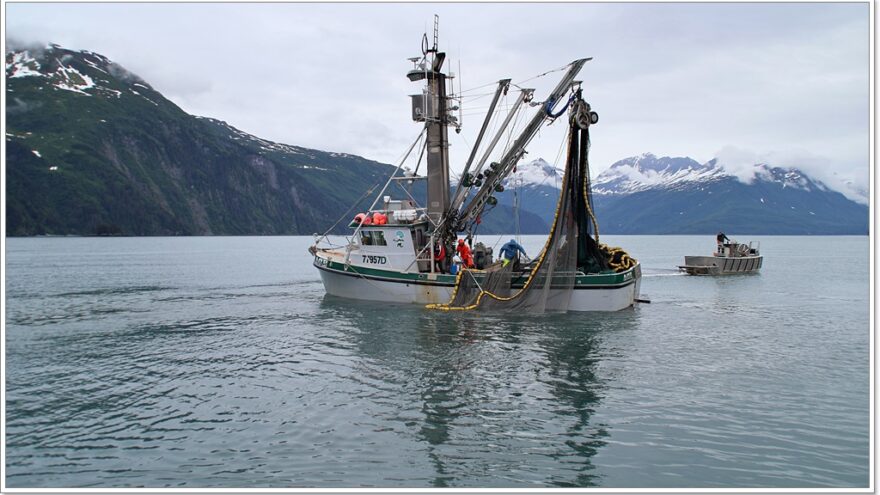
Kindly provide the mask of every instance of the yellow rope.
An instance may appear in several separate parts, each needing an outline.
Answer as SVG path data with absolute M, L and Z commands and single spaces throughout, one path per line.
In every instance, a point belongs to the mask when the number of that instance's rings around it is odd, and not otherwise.
M 457 274 L 453 291 L 448 303 L 435 303 L 426 305 L 426 309 L 437 309 L 447 311 L 476 309 L 485 295 L 499 301 L 510 301 L 521 295 L 528 288 L 537 272 L 542 266 L 548 249 L 556 231 L 558 218 L 564 201 L 564 195 L 560 193 L 551 229 L 547 240 L 535 265 L 530 272 L 528 278 L 522 288 L 514 294 L 508 297 L 503 297 L 481 289 L 473 304 L 467 306 L 455 307 L 451 306 L 459 290 L 463 274 L 472 270 L 464 268 Z M 608 261 L 609 266 L 616 272 L 622 272 L 628 270 L 637 264 L 637 260 L 631 257 L 622 249 L 618 247 L 611 247 L 599 243 L 599 230 L 597 220 L 588 200 L 588 187 L 589 177 L 587 176 L 583 184 L 583 193 L 585 206 L 595 231 L 595 240 Z M 570 167 L 566 168 L 562 183 L 566 185 Z M 569 133 L 569 154 L 568 159 L 570 164 L 570 157 L 572 133 Z
M 564 201 L 564 195 L 560 193 L 550 232 L 547 240 L 535 265 L 530 272 L 527 280 L 521 289 L 511 296 L 507 297 L 499 296 L 484 290 L 481 290 L 473 304 L 463 307 L 451 307 L 450 305 L 454 299 L 459 287 L 461 276 L 468 269 L 464 269 L 456 278 L 456 284 L 449 302 L 445 303 L 438 303 L 425 305 L 427 309 L 454 310 L 471 310 L 478 307 L 482 298 L 486 295 L 499 301 L 509 301 L 514 299 L 523 293 L 529 286 L 534 278 L 535 273 L 542 267 L 548 249 L 556 231 L 558 217 Z M 567 179 L 570 167 L 566 167 L 562 183 L 565 184 Z M 569 134 L 569 142 L 571 139 L 571 134 Z
M 621 248 L 617 247 L 610 247 L 604 244 L 599 244 L 600 249 L 606 256 L 609 266 L 616 272 L 622 272 L 628 270 L 637 264 L 637 260 L 633 258 L 625 251 Z

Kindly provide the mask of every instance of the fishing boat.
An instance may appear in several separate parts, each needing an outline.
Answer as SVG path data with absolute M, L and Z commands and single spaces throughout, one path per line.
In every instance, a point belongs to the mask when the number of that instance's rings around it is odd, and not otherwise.
M 582 96 L 581 82 L 574 79 L 589 58 L 576 60 L 559 70 L 564 75 L 544 101 L 535 101 L 535 89 L 521 88 L 504 79 L 497 82 L 489 108 L 454 190 L 450 181 L 448 127 L 460 132 L 460 119 L 453 113 L 460 108 L 462 98 L 447 87 L 452 76 L 444 72 L 445 53 L 438 50 L 438 28 L 435 16 L 433 45 L 429 45 L 427 33 L 422 37 L 422 56 L 410 59 L 414 66 L 407 74 L 409 81 L 424 83 L 421 92 L 411 96 L 412 119 L 423 128 L 369 208 L 351 218 L 351 234 L 342 242 L 332 243 L 328 234 L 317 236 L 310 250 L 327 294 L 339 297 L 393 303 L 411 303 L 442 310 L 467 310 L 482 309 L 537 312 L 552 311 L 615 311 L 632 307 L 639 297 L 641 266 L 623 250 L 601 244 L 589 186 L 589 126 L 598 123 L 598 116 Z M 493 250 L 478 240 L 482 212 L 498 203 L 495 194 L 504 190 L 503 183 L 526 152 L 526 148 L 542 126 L 561 117 L 567 110 L 570 129 L 567 165 L 554 222 L 543 250 L 533 259 L 495 260 Z M 473 267 L 451 261 L 460 237 L 464 237 L 473 253 Z M 426 205 L 421 205 L 404 185 L 426 181 Z M 514 86 L 520 91 L 509 110 L 498 103 Z M 420 150 L 415 172 L 402 166 L 416 148 Z M 509 139 L 514 121 L 525 123 L 514 139 Z M 423 158 L 426 166 L 425 177 L 417 174 Z M 486 135 L 493 121 L 496 127 L 491 138 Z M 388 191 L 400 185 L 398 198 Z M 498 146 L 504 137 L 507 145 Z
M 757 272 L 762 267 L 763 257 L 760 253 L 760 243 L 756 241 L 749 242 L 748 244 L 732 241 L 720 244 L 720 250 L 711 256 L 685 256 L 684 265 L 679 265 L 680 270 L 690 275 L 725 275 Z

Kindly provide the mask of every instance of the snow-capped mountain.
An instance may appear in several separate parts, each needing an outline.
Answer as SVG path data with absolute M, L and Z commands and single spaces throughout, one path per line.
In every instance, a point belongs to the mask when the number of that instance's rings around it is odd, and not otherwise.
M 755 164 L 744 180 L 741 169 L 738 175 L 731 173 L 714 159 L 702 164 L 688 157 L 658 157 L 650 153 L 619 160 L 593 180 L 594 204 L 601 232 L 616 234 L 691 234 L 712 233 L 720 230 L 748 234 L 867 234 L 868 210 L 866 205 L 853 201 L 796 168 L 774 167 L 768 164 Z M 540 214 L 549 224 L 555 210 L 562 173 L 541 159 L 518 166 L 517 174 L 522 174 L 521 180 L 508 182 L 519 186 L 514 190 L 519 197 L 521 209 Z M 499 198 L 504 204 L 513 204 L 513 194 L 509 188 Z
M 679 190 L 698 187 L 732 178 L 740 179 L 741 175 L 730 173 L 714 159 L 702 165 L 689 157 L 657 157 L 649 152 L 636 157 L 630 157 L 616 162 L 593 181 L 593 190 L 596 195 L 619 194 L 627 194 L 654 189 Z M 774 183 L 784 188 L 791 188 L 817 192 L 830 192 L 829 188 L 820 181 L 812 179 L 796 168 L 782 168 L 760 163 L 754 165 L 751 177 L 743 183 L 752 184 L 757 182 Z
M 535 213 L 548 225 L 552 222 L 553 216 L 559 197 L 559 192 L 564 172 L 540 158 L 529 162 L 520 163 L 503 183 L 505 191 L 496 195 L 500 204 L 510 207 L 518 206 L 520 211 Z M 546 232 L 524 232 L 523 233 L 542 234 Z
M 564 171 L 555 167 L 544 160 L 540 158 L 529 162 L 519 164 L 504 182 L 505 187 L 515 187 L 513 185 L 538 187 L 546 185 L 552 186 L 558 188 L 562 179 Z
M 626 158 L 615 163 L 608 169 L 595 178 L 592 185 L 593 192 L 598 195 L 607 194 L 621 194 L 637 192 L 659 187 L 673 188 L 696 182 L 707 182 L 718 179 L 724 174 L 721 169 L 710 164 L 702 165 L 689 157 L 663 157 L 659 158 L 650 153 L 646 153 L 639 156 Z
M 714 159 L 702 165 L 689 158 L 660 157 L 647 153 L 618 161 L 593 181 L 594 200 L 600 224 L 607 233 L 684 234 L 712 233 L 719 230 L 747 234 L 866 234 L 868 230 L 868 209 L 866 205 L 855 202 L 798 169 L 777 167 L 763 163 L 755 164 L 745 175 L 741 169 L 734 175 Z
M 87 234 L 172 235 L 312 233 L 327 228 L 373 183 L 388 174 L 392 167 L 357 157 L 270 142 L 240 131 L 222 121 L 189 115 L 142 79 L 100 54 L 51 46 L 6 52 L 6 235 Z
M 6 235 L 20 236 L 44 234 L 65 235 L 101 234 L 106 235 L 308 234 L 325 230 L 352 208 L 363 211 L 374 198 L 363 198 L 357 206 L 351 204 L 376 182 L 385 180 L 395 167 L 347 154 L 329 152 L 269 141 L 247 133 L 220 120 L 188 114 L 139 77 L 101 54 L 53 45 L 7 51 L 6 55 Z M 501 204 L 495 212 L 483 217 L 483 233 L 513 231 L 513 213 Z M 531 233 L 546 232 L 546 223 L 533 214 L 523 211 L 518 224 Z M 418 200 L 426 195 L 417 185 L 412 192 Z M 346 232 L 345 221 L 336 225 L 334 233 Z
M 137 234 L 274 233 L 308 233 L 318 231 L 338 218 L 350 201 L 387 172 L 390 167 L 357 157 L 270 142 L 242 132 L 218 120 L 189 115 L 137 76 L 102 55 L 50 45 L 36 49 L 10 51 L 6 55 L 6 234 L 16 235 L 118 232 Z M 715 160 L 701 164 L 689 158 L 657 157 L 649 153 L 618 161 L 593 179 L 594 203 L 602 232 L 615 234 L 712 233 L 720 230 L 740 234 L 867 234 L 869 209 L 797 169 L 757 164 L 745 174 L 740 167 L 734 175 Z M 518 205 L 524 234 L 551 223 L 558 199 L 563 172 L 542 159 L 520 164 L 506 183 L 495 215 L 511 225 L 513 204 Z
M 155 106 L 159 105 L 156 92 L 148 83 L 102 55 L 88 51 L 73 51 L 65 49 L 56 44 L 50 44 L 44 47 L 7 52 L 5 68 L 7 79 L 35 78 L 39 82 L 32 81 L 31 86 L 41 90 L 68 91 L 88 96 L 106 97 L 119 99 L 126 95 L 136 96 L 144 99 Z M 7 87 L 7 93 L 12 93 L 12 98 L 15 102 L 14 89 Z

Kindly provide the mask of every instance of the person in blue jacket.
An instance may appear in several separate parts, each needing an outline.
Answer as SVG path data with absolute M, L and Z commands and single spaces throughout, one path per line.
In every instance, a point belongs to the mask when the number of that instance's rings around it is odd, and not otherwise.
M 519 262 L 518 253 L 522 253 L 524 257 L 527 255 L 523 247 L 513 239 L 511 239 L 500 248 L 499 252 L 503 266 L 505 266 L 512 261 L 514 262 L 514 269 L 518 269 Z

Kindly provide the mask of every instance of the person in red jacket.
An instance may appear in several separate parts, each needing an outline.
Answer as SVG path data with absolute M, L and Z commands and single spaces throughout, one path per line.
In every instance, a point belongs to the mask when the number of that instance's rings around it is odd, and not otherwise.
M 438 242 L 433 249 L 435 265 L 435 269 L 440 273 L 444 273 L 443 266 L 445 261 L 446 255 L 446 251 L 442 243 Z
M 473 268 L 473 260 L 470 248 L 464 241 L 463 239 L 459 239 L 458 244 L 456 250 L 465 266 L 468 268 Z

